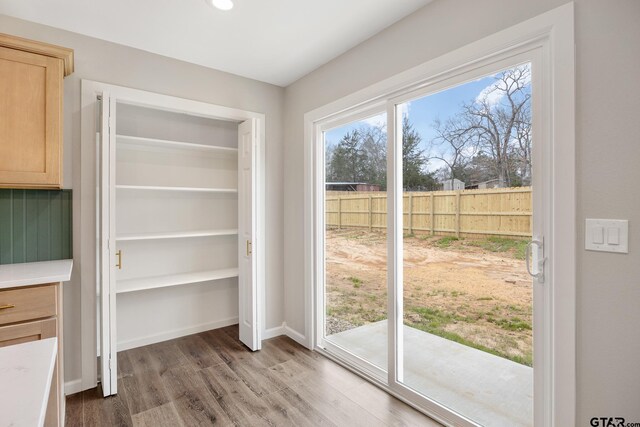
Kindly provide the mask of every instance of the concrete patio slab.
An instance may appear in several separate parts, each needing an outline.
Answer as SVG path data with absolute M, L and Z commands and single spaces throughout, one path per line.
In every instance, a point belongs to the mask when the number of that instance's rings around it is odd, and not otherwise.
M 404 326 L 404 384 L 422 394 L 483 426 L 502 427 L 531 426 L 533 422 L 533 368 L 424 332 L 417 329 Z M 387 321 L 383 320 L 336 334 L 326 338 L 331 342 L 368 361 L 386 370 L 387 366 Z

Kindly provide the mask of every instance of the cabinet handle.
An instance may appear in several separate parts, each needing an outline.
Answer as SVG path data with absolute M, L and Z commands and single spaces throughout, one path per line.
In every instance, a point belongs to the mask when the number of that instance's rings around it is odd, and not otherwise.
M 119 249 L 116 253 L 117 259 L 118 257 L 118 263 L 117 261 L 116 267 L 121 270 L 122 268 L 122 251 L 120 250 Z
M 11 309 L 11 308 L 15 308 L 15 305 L 11 304 L 0 305 L 0 310 Z

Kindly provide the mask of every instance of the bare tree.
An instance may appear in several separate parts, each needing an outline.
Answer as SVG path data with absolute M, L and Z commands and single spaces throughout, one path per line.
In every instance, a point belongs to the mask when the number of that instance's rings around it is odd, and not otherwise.
M 531 185 L 531 179 L 532 155 L 531 151 L 532 147 L 532 132 L 531 109 L 530 103 L 526 103 L 524 107 L 520 111 L 519 115 L 515 122 L 515 138 L 517 142 L 517 152 L 515 157 L 519 162 L 519 168 L 522 185 Z
M 378 126 L 362 126 L 359 130 L 362 142 L 362 149 L 365 154 L 365 181 L 369 183 L 380 185 L 382 189 L 386 189 L 386 153 L 387 137 L 386 128 L 383 124 Z
M 431 142 L 432 149 L 439 147 L 438 153 L 430 157 L 444 161 L 450 172 L 450 179 L 457 178 L 456 174 L 461 174 L 464 170 L 463 166 L 475 158 L 483 161 L 491 159 L 491 174 L 506 186 L 530 182 L 531 170 L 531 128 L 530 89 L 531 73 L 530 66 L 526 64 L 509 69 L 496 75 L 493 83 L 482 91 L 476 99 L 461 106 L 461 112 L 443 123 L 438 120 L 434 121 L 436 136 Z
M 525 113 L 530 111 L 529 106 L 531 96 L 529 90 L 531 75 L 530 65 L 526 64 L 507 70 L 497 75 L 495 83 L 472 103 L 463 106 L 464 125 L 472 124 L 470 130 L 476 134 L 481 148 L 487 152 L 494 161 L 498 179 L 509 187 L 512 181 L 510 164 L 513 141 L 520 138 L 523 145 L 529 144 L 528 158 L 530 168 L 530 113 L 528 120 Z M 529 123 L 529 127 L 527 132 L 526 124 L 527 120 Z M 529 138 L 528 144 L 524 142 L 526 138 Z
M 438 119 L 435 120 L 433 126 L 437 136 L 432 140 L 431 145 L 432 149 L 437 146 L 439 149 L 437 154 L 430 153 L 429 158 L 440 160 L 446 164 L 449 172 L 447 179 L 452 181 L 457 178 L 462 180 L 462 176 L 455 176 L 459 172 L 466 161 L 474 155 L 477 150 L 478 144 L 478 137 L 473 127 L 473 123 L 468 121 L 466 117 L 456 117 L 443 123 Z

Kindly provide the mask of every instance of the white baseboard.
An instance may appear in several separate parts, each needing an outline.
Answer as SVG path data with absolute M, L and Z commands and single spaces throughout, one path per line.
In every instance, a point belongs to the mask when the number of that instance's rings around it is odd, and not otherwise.
M 305 335 L 301 334 L 293 329 L 287 326 L 286 322 L 283 322 L 282 325 L 277 327 L 266 329 L 263 334 L 263 339 L 268 339 L 273 338 L 284 335 L 292 339 L 301 345 L 308 348 L 308 344 Z
M 151 335 L 138 338 L 131 340 L 118 343 L 117 351 L 122 351 L 143 346 L 165 341 L 189 335 L 233 325 L 238 323 L 238 317 L 234 317 L 192 326 L 185 328 L 171 330 L 163 332 L 159 334 Z
M 78 393 L 82 391 L 82 383 L 81 379 L 76 379 L 74 380 L 68 381 L 64 383 L 64 394 L 67 396 Z
M 285 332 L 286 325 L 285 321 L 281 325 L 273 328 L 265 329 L 263 333 L 262 339 L 264 340 L 274 338 L 279 336 L 286 335 L 286 330 Z
M 286 335 L 290 338 L 297 342 L 299 344 L 307 348 L 308 348 L 308 344 L 305 335 L 302 334 L 289 327 L 285 324 L 284 326 Z

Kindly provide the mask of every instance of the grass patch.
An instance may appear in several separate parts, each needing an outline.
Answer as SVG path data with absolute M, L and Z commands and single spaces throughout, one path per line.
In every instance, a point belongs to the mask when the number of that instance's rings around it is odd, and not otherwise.
M 507 305 L 507 308 L 511 311 L 517 313 L 524 313 L 525 311 L 523 307 L 521 307 L 513 305 Z
M 438 239 L 435 243 L 435 245 L 441 248 L 447 248 L 451 246 L 453 242 L 457 241 L 460 239 L 454 236 L 445 236 L 445 237 Z
M 481 297 L 476 299 L 478 300 L 476 301 L 490 301 L 494 299 L 491 297 Z
M 445 330 L 445 327 L 449 324 L 461 321 L 469 323 L 475 323 L 470 319 L 451 313 L 447 313 L 441 310 L 424 307 L 409 307 L 408 311 L 420 315 L 420 320 L 416 322 L 405 320 L 405 325 L 427 332 L 472 348 L 498 356 L 528 366 L 532 366 L 532 356 L 530 353 L 523 356 L 515 355 L 511 355 L 476 343 L 461 336 L 456 333 Z M 497 324 L 504 323 L 506 328 L 517 328 L 512 330 L 522 330 L 518 327 L 526 328 L 529 325 L 518 319 L 514 319 L 510 321 L 500 320 Z
M 433 328 L 440 328 L 454 322 L 464 320 L 466 319 L 453 313 L 448 313 L 441 310 L 427 307 L 410 307 L 408 310 L 420 316 L 420 323 L 424 323 Z
M 497 253 L 510 251 L 514 253 L 515 258 L 524 260 L 525 258 L 526 247 L 529 241 L 524 240 L 510 239 L 498 237 L 487 237 L 489 238 L 467 242 L 471 246 L 480 247 L 488 251 Z
M 492 322 L 499 326 L 503 329 L 511 331 L 516 331 L 531 330 L 532 326 L 528 323 L 517 318 L 512 319 L 502 319 Z
M 352 276 L 348 277 L 348 279 L 352 284 L 354 288 L 360 288 L 363 282 L 362 280 L 356 277 Z
M 427 293 L 426 296 L 431 297 L 439 296 L 443 297 L 447 297 L 449 295 L 448 294 L 447 290 L 441 289 L 436 289 Z
M 350 313 L 350 311 L 351 311 L 349 306 L 341 306 L 337 307 L 327 307 L 326 312 L 327 316 L 332 317 L 342 317 Z

